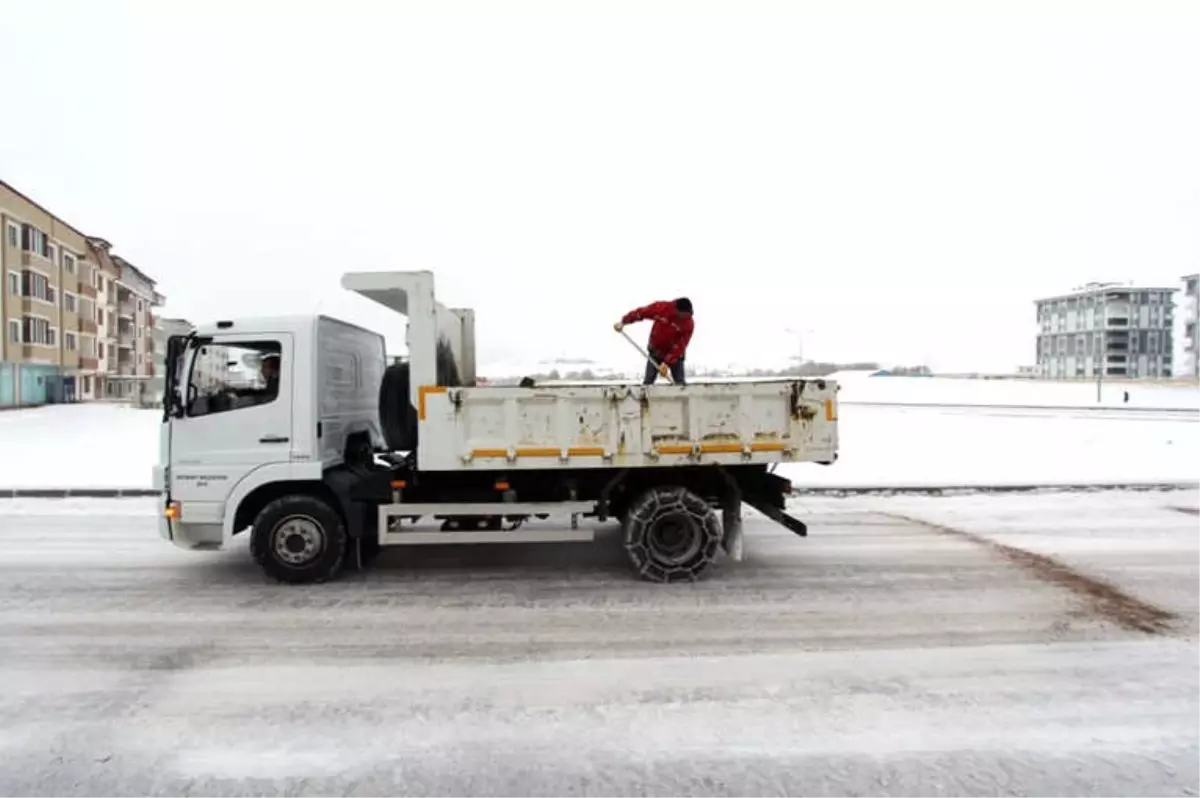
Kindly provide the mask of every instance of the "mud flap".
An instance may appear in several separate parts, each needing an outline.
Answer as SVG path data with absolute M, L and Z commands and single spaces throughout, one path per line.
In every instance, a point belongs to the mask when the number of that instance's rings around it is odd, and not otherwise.
M 722 526 L 723 530 L 722 547 L 734 562 L 742 562 L 744 555 L 744 540 L 741 510 L 741 501 L 723 507 L 722 518 Z
M 785 511 L 758 497 L 746 494 L 743 500 L 772 520 L 778 523 L 799 536 L 807 536 L 807 527 L 805 523 L 789 515 Z

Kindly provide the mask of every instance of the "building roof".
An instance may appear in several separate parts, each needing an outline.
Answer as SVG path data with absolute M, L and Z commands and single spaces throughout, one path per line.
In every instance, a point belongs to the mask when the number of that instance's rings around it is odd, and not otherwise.
M 0 179 L 0 185 L 26 201 L 74 232 L 85 240 L 91 237 L 84 233 L 38 202 L 6 182 Z
M 1071 292 L 1033 300 L 1035 304 L 1066 299 L 1082 297 L 1113 292 L 1165 292 L 1172 293 L 1179 290 L 1177 286 L 1163 287 L 1165 286 L 1144 285 L 1111 283 L 1089 283 Z
M 121 256 L 113 254 L 112 259 L 115 263 L 123 268 L 128 268 L 144 280 L 151 286 L 156 286 L 156 281 Z
M 121 257 L 110 253 L 112 246 L 110 242 L 98 236 L 88 235 L 66 221 L 43 205 L 1 179 L 0 185 L 34 206 L 84 239 L 87 244 L 108 253 L 116 265 L 127 266 L 148 282 L 151 286 L 156 285 L 156 281 Z

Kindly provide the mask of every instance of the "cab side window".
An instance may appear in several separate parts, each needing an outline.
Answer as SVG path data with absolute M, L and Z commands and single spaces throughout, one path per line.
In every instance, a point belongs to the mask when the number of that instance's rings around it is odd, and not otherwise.
M 193 360 L 187 388 L 187 416 L 201 416 L 267 404 L 277 400 L 279 393 L 279 376 L 282 368 L 281 347 L 275 340 L 262 342 L 208 343 L 199 347 Z

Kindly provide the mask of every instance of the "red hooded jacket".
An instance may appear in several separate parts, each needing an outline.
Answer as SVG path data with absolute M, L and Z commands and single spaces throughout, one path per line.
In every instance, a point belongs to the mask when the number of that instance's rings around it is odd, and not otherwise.
M 683 358 L 693 333 L 694 325 L 692 316 L 682 314 L 677 310 L 673 301 L 661 301 L 633 310 L 621 319 L 623 325 L 652 318 L 654 322 L 649 338 L 649 348 L 660 357 L 663 363 L 669 366 Z

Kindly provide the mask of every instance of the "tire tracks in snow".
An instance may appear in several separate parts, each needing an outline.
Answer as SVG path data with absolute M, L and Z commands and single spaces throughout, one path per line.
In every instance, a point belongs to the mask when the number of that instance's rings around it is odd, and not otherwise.
M 1125 629 L 1153 635 L 1165 635 L 1171 633 L 1178 618 L 1176 614 L 1139 599 L 1110 583 L 1088 575 L 1052 557 L 1001 543 L 981 535 L 901 513 L 884 512 L 879 514 L 928 529 L 936 533 L 969 541 L 992 552 L 1043 581 L 1064 588 L 1078 597 L 1093 617 L 1114 623 Z

